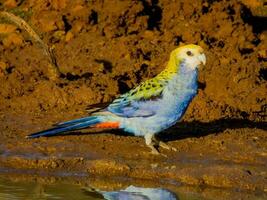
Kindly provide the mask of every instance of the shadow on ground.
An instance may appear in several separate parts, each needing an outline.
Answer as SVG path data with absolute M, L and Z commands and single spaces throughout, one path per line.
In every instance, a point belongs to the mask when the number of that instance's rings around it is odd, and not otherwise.
M 197 121 L 187 122 L 183 121 L 178 123 L 174 126 L 159 134 L 158 136 L 160 140 L 165 141 L 173 141 L 193 137 L 201 137 L 206 136 L 212 134 L 219 134 L 227 129 L 231 129 L 231 130 L 235 129 L 246 128 L 258 129 L 267 130 L 267 122 L 258 122 L 252 121 L 245 119 L 220 119 L 209 122 L 203 122 Z M 124 136 L 128 136 L 132 134 L 130 134 L 125 132 L 121 130 L 103 130 L 94 132 L 96 134 L 103 134 L 110 133 L 116 135 Z M 92 134 L 92 132 L 87 129 L 83 131 L 78 131 L 66 133 L 60 136 L 67 135 L 83 135 Z
M 219 134 L 219 133 L 224 131 L 227 129 L 232 129 L 249 128 L 267 130 L 267 122 L 258 122 L 252 121 L 245 119 L 219 119 L 209 122 L 199 122 L 201 121 L 184 122 L 184 121 L 177 124 L 173 127 L 159 134 L 159 138 L 163 140 L 164 141 L 170 141 L 182 139 L 190 137 L 200 137 L 212 134 Z

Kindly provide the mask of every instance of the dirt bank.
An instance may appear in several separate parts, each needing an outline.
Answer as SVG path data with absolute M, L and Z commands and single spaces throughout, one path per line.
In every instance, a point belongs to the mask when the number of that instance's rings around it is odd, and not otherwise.
M 40 36 L 49 47 L 53 47 L 58 65 L 62 74 L 60 78 L 54 80 L 49 67 L 49 59 L 26 32 L 9 23 L 6 19 L 1 19 L 0 30 L 0 126 L 1 133 L 0 154 L 1 167 L 6 169 L 19 168 L 53 172 L 62 171 L 74 173 L 97 174 L 115 176 L 124 176 L 157 180 L 172 180 L 193 185 L 205 185 L 267 191 L 267 152 L 266 119 L 267 39 L 266 14 L 255 15 L 255 6 L 267 6 L 258 0 L 248 2 L 234 1 L 173 1 L 169 0 L 133 1 L 107 1 L 33 0 L 17 1 L 9 0 L 1 3 L 1 9 L 11 12 L 24 19 Z M 207 56 L 207 66 L 200 70 L 198 95 L 191 104 L 182 122 L 162 134 L 162 138 L 178 149 L 178 152 L 163 152 L 167 157 L 150 156 L 142 138 L 131 137 L 121 133 L 109 131 L 98 133 L 83 132 L 66 136 L 28 140 L 24 138 L 27 134 L 47 127 L 56 122 L 86 115 L 85 107 L 91 104 L 110 101 L 118 95 L 160 72 L 164 67 L 171 50 L 180 45 L 195 42 L 204 48 Z

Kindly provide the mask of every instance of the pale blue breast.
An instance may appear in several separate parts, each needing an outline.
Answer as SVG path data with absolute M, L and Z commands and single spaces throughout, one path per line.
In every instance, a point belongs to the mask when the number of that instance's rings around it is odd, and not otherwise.
M 197 92 L 197 70 L 191 71 L 185 71 L 181 70 L 181 72 L 172 78 L 163 92 L 162 98 L 156 101 L 152 101 L 142 102 L 142 106 L 146 106 L 154 110 L 152 111 L 156 113 L 153 116 L 147 117 L 127 118 L 122 120 L 121 128 L 136 135 L 142 136 L 146 134 L 151 133 L 149 134 L 157 133 L 173 125 L 182 117 L 186 110 L 189 104 Z
M 164 93 L 163 105 L 160 110 L 159 113 L 174 120 L 179 120 L 182 116 L 186 110 L 186 109 L 193 98 L 197 93 L 197 70 L 186 73 L 182 73 L 173 78 L 169 83 Z

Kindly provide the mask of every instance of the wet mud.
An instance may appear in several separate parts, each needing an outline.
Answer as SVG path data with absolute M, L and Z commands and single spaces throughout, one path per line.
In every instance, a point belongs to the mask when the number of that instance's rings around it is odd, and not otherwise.
M 49 62 L 49 58 L 27 32 L 1 17 L 0 30 L 0 170 L 6 173 L 15 170 L 26 170 L 31 173 L 70 174 L 80 176 L 125 177 L 156 182 L 226 188 L 267 192 L 267 108 L 266 104 L 267 68 L 267 20 L 266 3 L 260 0 L 248 1 L 173 1 L 169 0 L 113 1 L 28 0 L 22 1 L 1 1 L 1 10 L 10 12 L 24 19 L 40 36 L 44 42 L 53 49 L 60 72 L 60 77 L 55 78 Z M 87 115 L 85 108 L 90 104 L 110 102 L 120 94 L 157 74 L 164 68 L 170 52 L 178 46 L 190 43 L 198 44 L 205 49 L 207 60 L 206 66 L 200 69 L 198 94 L 191 104 L 182 120 L 173 127 L 160 134 L 160 138 L 177 149 L 177 153 L 160 149 L 165 156 L 156 156 L 149 154 L 149 149 L 145 146 L 143 138 L 133 137 L 122 132 L 110 130 L 87 130 L 57 137 L 41 138 L 30 140 L 24 137 L 30 133 L 49 128 L 53 123 Z

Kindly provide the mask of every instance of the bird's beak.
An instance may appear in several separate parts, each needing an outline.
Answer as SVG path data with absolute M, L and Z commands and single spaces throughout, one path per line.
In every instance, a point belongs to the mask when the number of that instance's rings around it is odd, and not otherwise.
M 204 53 L 201 53 L 198 57 L 199 61 L 204 65 L 206 64 L 206 57 Z

